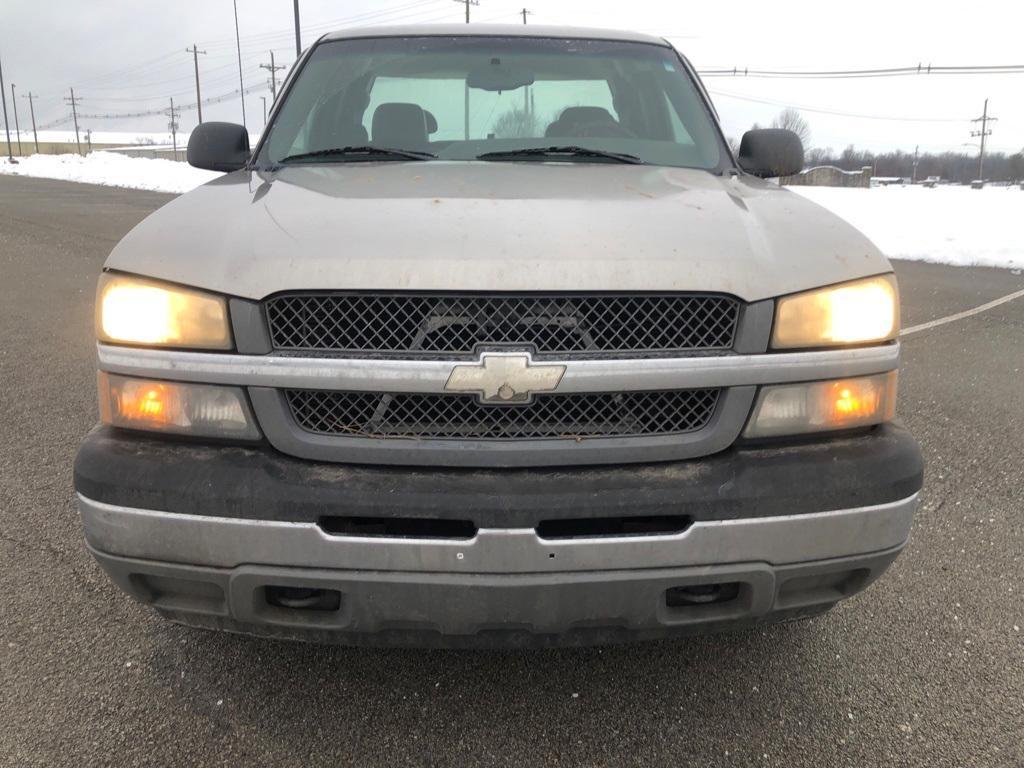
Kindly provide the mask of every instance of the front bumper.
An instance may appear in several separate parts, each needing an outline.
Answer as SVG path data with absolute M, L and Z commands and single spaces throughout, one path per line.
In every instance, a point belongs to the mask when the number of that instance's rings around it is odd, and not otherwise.
M 753 624 L 822 610 L 865 587 L 888 567 L 907 541 L 922 474 L 920 451 L 905 430 L 889 425 L 862 436 L 784 447 L 733 449 L 701 461 L 572 470 L 394 470 L 315 464 L 285 457 L 269 449 L 221 447 L 165 442 L 99 428 L 88 438 L 77 460 L 75 480 L 87 543 L 101 565 L 125 591 L 173 619 L 190 624 L 285 637 L 349 643 L 440 645 L 541 645 L 651 637 Z M 470 520 L 476 533 L 465 539 L 423 539 L 333 535 L 321 525 L 327 516 L 366 515 Z M 537 531 L 544 519 L 650 515 L 684 515 L 690 522 L 683 532 L 657 535 L 551 539 Z M 281 606 L 267 596 L 281 587 L 326 590 L 340 598 L 330 611 Z M 696 585 L 724 585 L 732 596 L 720 602 L 673 604 L 672 591 Z

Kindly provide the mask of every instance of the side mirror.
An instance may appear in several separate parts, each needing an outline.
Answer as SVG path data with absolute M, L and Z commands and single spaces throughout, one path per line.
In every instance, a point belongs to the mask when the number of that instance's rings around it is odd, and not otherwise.
M 804 159 L 804 151 L 802 143 L 798 135 L 790 130 L 782 129 L 756 129 L 747 132 L 743 135 L 739 152 L 738 161 L 741 168 L 748 173 L 762 178 L 788 176 L 798 173 L 803 169 Z
M 230 123 L 216 122 L 208 122 L 200 125 L 193 131 L 190 137 L 187 150 L 187 159 L 189 164 L 197 168 L 222 172 L 229 172 L 241 169 L 248 162 L 250 155 L 249 135 L 243 126 Z

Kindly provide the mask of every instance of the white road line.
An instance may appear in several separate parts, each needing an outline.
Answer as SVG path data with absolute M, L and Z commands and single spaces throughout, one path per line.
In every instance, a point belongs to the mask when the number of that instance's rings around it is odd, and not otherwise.
M 992 301 L 978 307 L 925 323 L 907 328 L 900 333 L 901 337 L 927 330 L 979 314 L 1016 299 L 1024 297 L 1024 288 L 1001 298 Z

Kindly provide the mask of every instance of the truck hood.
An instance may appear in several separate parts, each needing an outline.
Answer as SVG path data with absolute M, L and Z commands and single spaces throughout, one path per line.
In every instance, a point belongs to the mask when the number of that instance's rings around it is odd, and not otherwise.
M 891 270 L 885 258 L 864 236 L 836 216 L 794 193 L 751 177 L 721 177 L 699 170 L 608 164 L 443 162 L 292 166 L 271 174 L 243 171 L 227 175 L 172 201 L 138 225 L 112 252 L 106 267 L 256 300 L 280 291 L 346 289 L 449 291 L 715 291 L 754 301 Z

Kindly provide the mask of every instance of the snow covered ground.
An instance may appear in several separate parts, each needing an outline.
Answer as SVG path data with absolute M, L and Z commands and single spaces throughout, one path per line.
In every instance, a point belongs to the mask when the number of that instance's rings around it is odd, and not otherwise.
M 196 169 L 182 162 L 160 159 L 136 158 L 109 152 L 94 152 L 84 157 L 72 154 L 60 155 L 32 155 L 21 159 L 14 166 L 5 159 L 0 160 L 0 174 L 18 175 L 65 180 L 93 184 L 177 193 L 187 192 L 204 183 L 218 177 L 219 173 Z
M 966 266 L 971 265 L 1003 267 L 1019 270 L 1024 268 L 1024 191 L 1017 187 L 990 187 L 980 190 L 950 186 L 934 188 L 889 186 L 869 189 L 817 187 L 791 187 L 792 191 L 828 208 L 865 233 L 889 257 Z M 160 159 L 133 158 L 109 152 L 95 152 L 86 157 L 33 155 L 22 159 L 16 166 L 0 159 L 0 174 L 13 174 L 160 191 L 182 193 L 217 177 L 217 173 L 195 169 L 183 163 Z
M 136 132 L 114 131 L 92 131 L 91 138 L 94 144 L 114 144 L 126 146 L 141 145 L 169 145 L 173 142 L 171 132 Z M 55 142 L 74 143 L 76 139 L 74 130 L 58 130 L 38 130 L 38 138 L 40 142 Z M 180 146 L 186 146 L 189 137 L 189 133 L 179 131 L 177 138 Z M 22 129 L 21 134 L 22 143 L 33 141 L 32 132 Z M 79 132 L 80 142 L 85 143 L 85 130 Z
M 930 189 L 919 186 L 890 186 L 867 189 L 820 187 L 790 187 L 794 191 L 832 211 L 865 233 L 888 257 L 964 266 L 1004 267 L 1019 270 L 1024 268 L 1024 191 L 1017 187 L 988 187 L 978 190 L 960 186 L 942 186 Z

